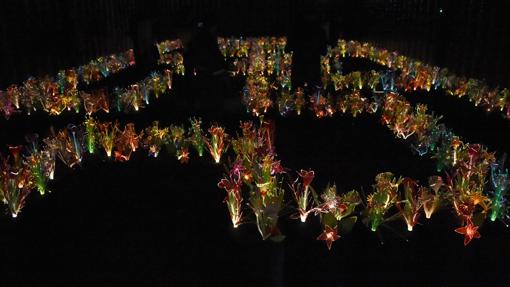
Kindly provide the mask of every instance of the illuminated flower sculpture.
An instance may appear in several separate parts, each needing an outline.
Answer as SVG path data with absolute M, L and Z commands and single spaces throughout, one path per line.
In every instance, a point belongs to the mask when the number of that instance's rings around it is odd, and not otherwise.
M 396 205 L 405 221 L 407 225 L 408 231 L 412 231 L 419 217 L 422 206 L 422 199 L 420 196 L 420 191 L 419 187 L 417 183 L 411 179 L 406 178 L 402 180 L 403 192 L 403 196 L 401 196 L 402 200 L 398 201 Z
M 115 147 L 114 152 L 116 162 L 117 161 L 129 161 L 132 152 L 135 152 L 139 145 L 140 139 L 143 135 L 143 131 L 139 134 L 137 134 L 133 123 L 127 123 L 123 131 L 118 132 L 118 136 L 114 139 L 115 143 Z
M 205 145 L 203 131 L 201 126 L 202 122 L 200 118 L 194 118 L 190 119 L 190 121 L 191 126 L 190 131 L 190 139 L 191 143 L 197 152 L 200 157 L 202 157 L 205 149 Z
M 242 203 L 243 201 L 241 192 L 242 182 L 242 174 L 245 170 L 240 163 L 235 163 L 228 176 L 224 178 L 218 183 L 218 187 L 227 190 L 227 195 L 224 201 L 227 204 L 231 220 L 234 228 L 236 228 L 241 224 L 242 220 Z
M 113 123 L 111 122 L 105 122 L 103 123 L 99 123 L 98 126 L 98 131 L 99 135 L 98 136 L 99 142 L 105 151 L 106 155 L 110 158 L 112 156 L 112 152 L 117 135 L 118 131 L 118 122 Z
M 274 152 L 271 134 L 271 125 L 262 121 L 261 127 L 257 129 L 253 124 L 248 122 L 240 124 L 244 134 L 231 142 L 236 156 L 236 163 L 233 167 L 233 172 L 239 172 L 249 192 L 249 205 L 255 215 L 258 230 L 264 240 L 272 236 L 278 236 L 280 233 L 277 226 L 280 210 L 282 207 L 284 196 L 284 190 L 282 187 L 282 175 L 284 171 Z
M 95 119 L 91 117 L 90 117 L 86 119 L 84 123 L 85 129 L 84 139 L 87 150 L 91 155 L 95 152 L 97 139 L 97 129 L 98 131 L 97 123 Z
M 102 110 L 107 113 L 109 112 L 109 105 L 107 91 L 104 89 L 97 89 L 89 93 L 80 90 L 80 95 L 83 100 L 85 111 L 88 116 L 99 111 Z
M 402 179 L 396 179 L 392 173 L 388 172 L 376 175 L 376 183 L 374 186 L 374 193 L 370 194 L 367 199 L 367 222 L 372 231 L 376 231 L 380 224 L 384 221 L 386 212 L 394 205 L 397 200 L 398 195 L 397 193 L 399 185 L 402 183 Z
M 441 201 L 442 195 L 440 191 L 443 186 L 443 179 L 439 176 L 433 176 L 429 178 L 429 187 L 420 187 L 420 200 L 423 206 L 424 212 L 427 219 L 430 219 L 432 215 L 438 208 Z
M 186 130 L 181 126 L 171 125 L 170 128 L 170 137 L 174 147 L 177 159 L 182 163 L 187 163 L 189 160 L 189 142 L 187 137 L 186 136 Z
M 28 147 L 29 155 L 26 157 L 25 164 L 30 170 L 32 174 L 33 179 L 33 183 L 41 195 L 44 195 L 47 190 L 47 185 L 48 179 L 51 179 L 53 175 L 54 165 L 54 156 L 52 160 L 50 155 L 50 151 L 46 150 L 40 150 L 37 134 L 33 134 L 26 137 L 29 144 L 29 149 Z
M 491 165 L 491 183 L 493 188 L 492 197 L 492 204 L 490 217 L 491 221 L 495 221 L 497 219 L 508 221 L 507 200 L 505 199 L 505 195 L 507 192 L 510 184 L 510 180 L 508 170 L 504 168 L 504 164 L 506 157 L 505 155 L 499 162 L 496 162 Z
M 68 129 L 64 129 L 58 132 L 56 136 L 51 137 L 44 140 L 45 144 L 56 154 L 63 163 L 72 168 L 76 165 L 80 164 L 82 157 L 82 143 L 79 136 L 79 131 L 76 127 L 71 125 Z
M 302 170 L 298 173 L 300 177 L 296 179 L 291 186 L 294 196 L 296 202 L 298 207 L 299 217 L 302 222 L 306 222 L 307 217 L 310 211 L 314 211 L 308 207 L 310 207 L 312 198 L 311 197 L 311 189 L 310 185 L 314 177 L 314 171 L 310 170 L 308 171 Z
M 209 129 L 210 138 L 204 137 L 204 141 L 211 155 L 216 163 L 220 162 L 222 154 L 225 152 L 228 147 L 228 134 L 226 134 L 224 128 L 216 125 L 212 125 Z
M 353 215 L 355 208 L 362 202 L 357 191 L 353 190 L 342 195 L 337 195 L 337 190 L 335 185 L 332 186 L 327 186 L 323 193 L 322 192 L 320 203 L 312 209 L 316 214 L 320 214 L 321 222 L 324 228 L 323 233 L 316 240 L 325 240 L 329 250 L 331 249 L 332 243 L 338 239 L 339 239 L 338 231 L 340 227 L 349 226 L 344 232 L 347 232 L 357 220 L 357 217 Z

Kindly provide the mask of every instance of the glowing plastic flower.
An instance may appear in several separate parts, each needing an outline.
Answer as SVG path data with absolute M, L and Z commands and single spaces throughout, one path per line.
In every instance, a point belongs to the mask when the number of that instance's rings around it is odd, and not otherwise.
M 472 219 L 468 219 L 466 225 L 466 226 L 455 229 L 455 232 L 459 233 L 464 235 L 464 244 L 465 246 L 469 244 L 473 238 L 480 238 L 481 236 L 479 232 L 478 231 L 479 226 L 474 226 L 471 220 Z
M 332 228 L 331 227 L 326 225 L 324 230 L 322 234 L 320 234 L 317 238 L 317 240 L 325 241 L 329 251 L 330 250 L 334 241 L 338 240 L 340 237 L 337 233 L 337 229 L 336 227 Z
M 214 125 L 209 128 L 210 139 L 204 137 L 204 141 L 208 148 L 211 155 L 216 163 L 219 163 L 222 155 L 226 150 L 228 146 L 228 136 L 225 132 L 223 127 Z

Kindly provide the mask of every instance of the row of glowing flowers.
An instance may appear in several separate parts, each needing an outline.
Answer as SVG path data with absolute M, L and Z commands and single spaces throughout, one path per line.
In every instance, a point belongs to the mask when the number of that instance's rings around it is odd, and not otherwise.
M 229 65 L 229 69 L 232 76 L 242 75 L 247 77 L 243 91 L 243 100 L 250 110 L 255 114 L 263 114 L 272 104 L 271 98 L 274 94 L 285 93 L 289 93 L 291 89 L 292 61 L 292 52 L 286 54 L 285 50 L 287 41 L 286 37 L 269 37 L 249 38 L 245 39 L 241 38 L 220 38 L 218 40 L 218 45 L 222 54 Z
M 330 93 L 324 86 L 310 91 L 299 87 L 293 92 L 283 92 L 275 97 L 280 114 L 286 115 L 293 111 L 299 115 L 306 106 L 311 109 L 317 117 L 332 116 L 335 112 L 350 113 L 354 117 L 364 112 L 375 113 L 381 111 L 381 121 L 391 129 L 397 137 L 411 140 L 413 149 L 422 156 L 428 153 L 436 159 L 438 172 L 447 170 L 456 178 L 464 177 L 459 183 L 459 189 L 462 184 L 468 184 L 471 191 L 478 190 L 473 194 L 475 205 L 480 203 L 487 211 L 486 200 L 480 200 L 479 195 L 484 188 L 485 180 L 485 174 L 489 166 L 494 166 L 494 155 L 478 144 L 464 144 L 460 139 L 438 122 L 440 118 L 427 113 L 427 107 L 420 104 L 413 108 L 411 104 L 395 92 L 396 88 L 394 73 L 390 71 L 382 72 L 371 71 L 367 72 L 354 71 L 348 74 L 334 73 L 324 84 L 331 83 L 336 93 Z M 500 182 L 491 193 L 494 202 L 491 216 L 491 220 L 508 218 L 506 201 L 503 195 L 506 191 L 507 186 L 505 173 L 502 164 L 498 169 Z M 245 101 L 246 107 L 256 115 L 265 112 L 273 105 L 273 101 L 255 93 L 250 102 Z M 248 103 L 260 102 L 267 103 L 263 110 L 254 108 Z M 385 93 L 383 98 L 376 90 L 380 88 Z M 371 99 L 362 95 L 366 92 L 372 93 Z M 477 167 L 475 157 L 479 162 Z
M 396 86 L 402 91 L 407 91 L 439 89 L 445 90 L 448 94 L 460 97 L 466 96 L 476 106 L 481 106 L 487 111 L 503 111 L 506 118 L 510 118 L 510 91 L 506 88 L 491 88 L 482 80 L 458 76 L 451 72 L 446 68 L 435 67 L 424 63 L 418 60 L 407 57 L 396 52 L 391 52 L 385 49 L 378 48 L 368 43 L 363 43 L 356 41 L 347 41 L 340 38 L 334 48 L 328 47 L 328 53 L 321 57 L 321 61 L 323 82 L 329 82 L 334 75 L 342 73 L 342 68 L 341 59 L 345 57 L 365 58 L 389 68 L 399 73 L 395 80 Z
M 165 65 L 169 65 L 174 72 L 181 75 L 184 75 L 185 70 L 183 54 L 182 53 L 183 48 L 184 48 L 180 39 L 176 39 L 172 40 L 166 40 L 155 44 L 157 48 L 159 55 L 158 64 Z
M 380 225 L 385 223 L 397 215 L 403 219 L 407 226 L 408 231 L 412 231 L 423 215 L 429 219 L 439 208 L 451 208 L 465 226 L 454 229 L 465 236 L 464 242 L 465 246 L 474 238 L 480 237 L 478 230 L 480 222 L 473 219 L 480 215 L 485 216 L 491 212 L 491 219 L 501 212 L 497 199 L 489 199 L 479 188 L 477 176 L 486 175 L 466 175 L 450 177 L 430 176 L 427 185 L 420 185 L 417 181 L 410 178 L 397 178 L 390 172 L 381 173 L 376 176 L 373 192 L 364 198 L 355 190 L 340 195 L 335 186 L 328 186 L 322 193 L 318 193 L 311 185 L 316 174 L 311 170 L 300 170 L 294 179 L 294 172 L 282 166 L 281 162 L 277 159 L 272 138 L 273 132 L 271 124 L 263 121 L 258 129 L 251 122 L 241 123 L 242 135 L 230 141 L 236 158 L 231 161 L 228 172 L 217 185 L 228 193 L 225 199 L 232 223 L 235 228 L 247 220 L 246 209 L 243 204 L 247 201 L 248 210 L 252 211 L 255 216 L 257 227 L 263 239 L 279 236 L 278 222 L 281 211 L 285 205 L 285 195 L 289 190 L 292 195 L 294 213 L 293 217 L 305 222 L 310 215 L 319 216 L 324 229 L 317 239 L 326 241 L 328 248 L 338 239 L 343 221 L 355 221 L 359 217 L 373 231 L 377 231 Z M 502 195 L 507 191 L 509 179 L 507 171 L 502 169 L 502 163 L 491 163 L 491 178 L 495 189 Z M 469 160 L 474 165 L 485 165 L 478 157 L 484 158 L 483 151 L 470 151 Z M 461 167 L 466 170 L 472 170 L 467 167 Z
M 464 143 L 457 137 L 444 134 L 436 144 L 438 152 L 434 155 L 442 167 L 450 171 L 445 178 L 437 176 L 431 177 L 427 186 L 420 186 L 416 180 L 395 178 L 390 172 L 377 175 L 373 193 L 363 200 L 355 190 L 340 196 L 333 185 L 319 195 L 311 186 L 314 175 L 313 171 L 299 171 L 297 180 L 290 178 L 293 173 L 283 167 L 277 158 L 272 139 L 274 131 L 270 123 L 262 122 L 259 128 L 249 122 L 241 124 L 241 136 L 230 139 L 222 127 L 213 125 L 206 136 L 202 130 L 200 120 L 192 119 L 189 128 L 173 125 L 164 129 L 156 123 L 140 132 L 136 131 L 133 124 L 127 124 L 122 130 L 117 123 L 106 122 L 102 123 L 90 118 L 82 126 L 70 126 L 43 140 L 44 146 L 40 146 L 36 137 L 28 137 L 29 143 L 24 149 L 19 146 L 10 148 L 11 155 L 2 159 L 0 188 L 2 199 L 13 216 L 17 216 L 31 191 L 36 188 L 42 195 L 47 191 L 47 181 L 53 177 L 56 156 L 69 167 L 79 166 L 85 153 L 97 153 L 99 148 L 108 156 L 112 156 L 118 161 L 127 161 L 139 147 L 145 148 L 150 156 L 157 157 L 164 146 L 182 162 L 187 162 L 190 154 L 189 148 L 193 147 L 199 156 L 208 150 L 215 162 L 220 162 L 222 155 L 230 144 L 236 157 L 230 160 L 230 171 L 217 185 L 227 191 L 226 201 L 232 222 L 235 227 L 242 223 L 246 212 L 243 207 L 244 197 L 248 193 L 248 206 L 255 216 L 258 229 L 264 239 L 280 234 L 277 225 L 280 212 L 284 204 L 286 190 L 291 190 L 295 203 L 296 217 L 305 222 L 310 214 L 319 215 L 325 231 L 318 238 L 326 241 L 329 248 L 339 235 L 338 231 L 342 220 L 353 220 L 353 216 L 361 214 L 365 223 L 374 231 L 392 216 L 392 211 L 397 211 L 407 224 L 408 230 L 412 230 L 423 213 L 428 218 L 440 207 L 450 207 L 466 225 L 456 230 L 466 236 L 465 243 L 478 236 L 475 215 L 489 216 L 491 220 L 504 219 L 506 215 L 506 194 L 508 187 L 508 174 L 502 162 L 496 163 L 493 157 L 482 146 Z M 402 113 L 414 119 L 416 130 L 415 145 L 429 131 L 435 122 L 423 112 L 423 108 L 413 111 L 409 110 L 404 98 L 389 93 L 384 101 L 382 121 L 398 135 L 396 121 L 400 121 L 402 117 L 396 115 Z M 484 186 L 489 168 L 494 192 L 487 193 Z
M 30 105 L 25 105 L 28 115 L 31 111 L 35 111 L 39 108 L 51 115 L 58 115 L 65 111 L 72 111 L 79 113 L 83 107 L 85 114 L 91 115 L 99 111 L 103 111 L 108 113 L 112 110 L 119 112 L 137 111 L 141 108 L 149 104 L 151 95 L 157 98 L 168 90 L 172 88 L 174 70 L 166 69 L 162 73 L 155 71 L 151 73 L 147 78 L 123 88 L 115 87 L 111 93 L 107 88 L 98 88 L 88 92 L 82 90 L 74 89 L 74 92 L 60 94 L 58 86 L 50 82 L 45 83 L 25 81 L 24 91 L 31 90 L 42 92 L 42 94 L 31 94 L 30 101 Z M 0 108 L 7 119 L 13 114 L 20 112 L 19 107 L 16 101 L 11 99 L 4 101 L 0 97 Z M 44 86 L 47 84 L 51 86 Z
M 130 49 L 125 52 L 95 59 L 82 66 L 59 71 L 56 77 L 48 75 L 40 78 L 30 77 L 20 85 L 11 85 L 4 91 L 0 91 L 0 112 L 2 112 L 5 118 L 9 118 L 13 113 L 23 110 L 29 115 L 37 109 L 41 109 L 51 114 L 58 114 L 65 109 L 77 108 L 75 107 L 80 104 L 80 97 L 83 92 L 79 88 L 79 84 L 83 83 L 87 84 L 101 80 L 126 68 L 135 65 L 134 51 Z
M 208 130 L 208 135 L 204 133 L 199 119 L 191 119 L 189 129 L 179 125 L 173 125 L 163 128 L 159 127 L 158 122 L 154 122 L 152 126 L 138 132 L 133 123 L 128 123 L 121 129 L 118 122 L 99 122 L 90 116 L 83 124 L 77 126 L 71 125 L 46 138 L 40 140 L 37 135 L 27 136 L 27 146 L 9 146 L 9 155 L 5 157 L 0 156 L 0 198 L 7 206 L 12 216 L 16 217 L 24 206 L 28 195 L 36 188 L 42 196 L 46 193 L 48 188 L 48 181 L 54 178 L 55 166 L 55 161 L 57 157 L 67 166 L 72 168 L 80 165 L 85 154 L 93 154 L 102 149 L 101 153 L 120 162 L 130 160 L 132 153 L 141 147 L 147 150 L 149 156 L 157 157 L 163 147 L 176 155 L 177 159 L 184 163 L 188 162 L 190 153 L 189 148 L 193 147 L 201 157 L 207 149 L 215 162 L 219 163 L 222 155 L 226 150 L 228 136 L 222 127 L 213 124 Z
M 421 155 L 429 153 L 436 159 L 438 172 L 447 171 L 452 193 L 457 195 L 452 202 L 457 213 L 467 225 L 464 229 L 458 229 L 459 232 L 469 232 L 471 235 L 476 228 L 473 224 L 473 213 L 480 208 L 485 216 L 489 211 L 492 222 L 497 219 L 508 220 L 508 210 L 505 194 L 508 188 L 508 176 L 502 162 L 495 163 L 494 154 L 488 153 L 484 147 L 478 144 L 465 144 L 442 124 L 438 124 L 439 118 L 427 113 L 427 106 L 418 104 L 414 109 L 409 102 L 396 93 L 397 89 L 406 86 L 400 80 L 396 80 L 394 71 L 378 72 L 374 71 L 366 72 L 355 71 L 343 76 L 341 72 L 340 56 L 336 56 L 335 73 L 330 72 L 329 59 L 323 61 L 322 69 L 324 86 L 310 92 L 298 87 L 293 93 L 285 90 L 275 96 L 280 115 L 286 115 L 293 111 L 299 115 L 307 105 L 317 117 L 332 116 L 335 112 L 350 113 L 355 117 L 365 111 L 373 113 L 381 110 L 381 121 L 391 129 L 397 137 L 410 140 L 414 149 Z M 263 93 L 251 93 L 249 100 L 244 100 L 248 110 L 257 115 L 264 113 L 274 105 L 272 98 Z M 492 190 L 484 193 L 487 173 L 490 166 L 492 177 Z M 330 93 L 326 87 L 331 83 L 336 93 Z M 368 90 L 372 95 L 371 100 L 362 94 Z M 376 90 L 380 88 L 385 93 L 383 98 Z M 412 216 L 406 219 L 411 230 Z M 360 55 L 353 53 L 350 56 L 359 57 Z M 390 199 L 386 195 L 382 198 Z

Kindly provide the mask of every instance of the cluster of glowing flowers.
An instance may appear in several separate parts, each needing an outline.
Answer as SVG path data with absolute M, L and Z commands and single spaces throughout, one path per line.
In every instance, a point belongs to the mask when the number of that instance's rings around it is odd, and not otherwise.
M 411 232 L 423 212 L 428 219 L 441 206 L 451 206 L 465 226 L 454 229 L 465 236 L 464 243 L 468 244 L 472 239 L 480 237 L 478 230 L 482 219 L 488 216 L 503 219 L 507 217 L 505 193 L 508 188 L 508 176 L 502 162 L 495 163 L 493 155 L 480 145 L 464 143 L 458 137 L 445 133 L 436 145 L 449 149 L 445 167 L 450 172 L 445 183 L 440 176 L 429 177 L 428 186 L 420 186 L 415 180 L 408 178 L 398 179 L 388 172 L 377 175 L 373 193 L 368 195 L 365 209 L 356 210 L 362 201 L 355 190 L 337 195 L 336 186 L 330 186 L 320 195 L 310 186 L 316 174 L 311 170 L 300 170 L 298 179 L 287 183 L 294 196 L 296 216 L 305 222 L 309 214 L 319 215 L 324 230 L 316 239 L 325 241 L 329 249 L 333 242 L 352 228 L 359 215 L 364 216 L 363 221 L 375 232 L 382 223 L 398 216 L 404 220 Z M 43 195 L 47 189 L 47 181 L 53 177 L 56 155 L 67 165 L 72 167 L 80 163 L 84 150 L 99 143 L 104 146 L 106 151 L 114 149 L 117 161 L 128 161 L 133 152 L 140 146 L 149 151 L 149 155 L 156 156 L 164 145 L 175 146 L 177 158 L 184 153 L 188 155 L 187 146 L 200 137 L 208 147 L 221 146 L 222 138 L 226 136 L 223 128 L 213 125 L 210 129 L 211 139 L 204 139 L 200 125 L 200 120 L 192 119 L 189 129 L 172 124 L 169 128 L 161 128 L 157 122 L 140 133 L 136 132 L 133 124 L 127 124 L 121 131 L 116 123 L 101 123 L 89 117 L 82 126 L 70 126 L 45 140 L 46 146 L 40 149 L 36 136 L 27 137 L 29 144 L 25 149 L 29 153 L 21 160 L 21 146 L 10 148 L 11 155 L 2 161 L 0 182 L 1 200 L 7 204 L 12 215 L 16 217 L 23 206 L 30 191 L 37 189 Z M 263 238 L 281 238 L 278 227 L 279 214 L 284 205 L 285 184 L 283 175 L 289 171 L 283 168 L 274 151 L 272 124 L 262 121 L 258 128 L 251 122 L 241 123 L 242 134 L 231 141 L 235 157 L 226 176 L 217 185 L 228 192 L 225 199 L 233 226 L 237 227 L 244 221 L 243 202 L 243 191 L 249 195 L 248 205 L 255 216 L 258 230 Z M 494 189 L 490 197 L 483 192 L 489 168 Z
M 318 205 L 313 210 L 323 215 L 328 214 L 333 217 L 337 221 L 341 221 L 341 220 L 350 216 L 354 213 L 357 206 L 361 203 L 361 199 L 358 192 L 356 190 L 352 190 L 342 195 L 338 195 L 336 185 L 329 186 L 329 184 L 324 191 L 320 196 L 320 200 Z M 322 217 L 323 222 L 327 221 L 325 217 Z M 332 225 L 337 225 L 330 222 L 328 222 Z
M 214 125 L 209 129 L 211 137 L 207 138 L 203 135 L 200 119 L 190 119 L 190 128 L 174 125 L 167 127 L 160 127 L 158 122 L 154 122 L 150 127 L 137 131 L 133 123 L 128 123 L 121 129 L 118 122 L 101 122 L 89 116 L 81 125 L 69 125 L 63 129 L 53 133 L 48 137 L 42 139 L 42 147 L 39 143 L 39 135 L 33 134 L 26 137 L 28 144 L 24 146 L 9 147 L 10 155 L 4 158 L 0 154 L 0 200 L 7 205 L 12 216 L 15 218 L 25 204 L 28 194 L 35 189 L 43 196 L 48 190 L 48 181 L 54 178 L 55 166 L 55 160 L 57 156 L 67 167 L 73 168 L 80 165 L 86 153 L 93 154 L 97 152 L 102 148 L 108 157 L 114 155 L 115 161 L 123 162 L 130 160 L 132 154 L 140 147 L 147 150 L 150 156 L 156 157 L 160 152 L 163 146 L 169 147 L 168 151 L 175 152 L 177 159 L 184 163 L 189 160 L 188 145 L 193 145 L 199 155 L 203 152 L 206 145 L 217 162 L 226 149 L 228 144 L 227 135 L 222 127 Z
M 182 163 L 187 163 L 189 159 L 189 141 L 186 135 L 186 131 L 183 126 L 171 125 L 170 128 L 170 136 L 172 144 L 176 151 L 176 156 L 178 160 Z M 221 151 L 218 151 L 220 154 L 221 157 Z M 217 161 L 219 162 L 219 156 Z
M 246 39 L 242 38 L 228 38 L 218 37 L 218 46 L 222 54 L 229 65 L 229 70 L 232 75 L 246 75 L 247 70 L 248 66 L 248 56 L 251 45 L 253 41 L 253 38 Z
M 236 38 L 232 37 L 230 38 L 218 37 L 217 39 L 219 48 L 221 52 L 225 59 L 230 58 L 247 58 L 250 47 L 252 42 L 252 38 L 246 39 L 242 38 Z
M 260 37 L 258 38 L 218 38 L 218 44 L 223 55 L 230 66 L 229 70 L 233 76 L 241 74 L 246 76 L 246 83 L 243 90 L 243 100 L 249 111 L 256 115 L 264 114 L 273 104 L 274 97 L 279 97 L 278 101 L 281 112 L 284 113 L 292 108 L 289 104 L 292 102 L 291 85 L 291 77 L 292 53 L 285 53 L 286 38 L 266 37 Z
M 25 204 L 26 199 L 32 190 L 34 183 L 30 167 L 22 163 L 21 152 L 22 146 L 9 147 L 10 155 L 6 158 L 0 157 L 0 198 L 4 204 L 6 204 L 12 217 L 17 217 L 17 216 Z
M 358 90 L 339 97 L 337 103 L 339 111 L 345 113 L 349 112 L 354 118 L 359 114 L 365 111 L 371 111 L 368 104 L 368 100 L 362 96 L 359 90 Z
M 385 220 L 385 216 L 389 209 L 397 202 L 399 185 L 402 183 L 402 178 L 396 179 L 391 172 L 385 172 L 377 175 L 375 179 L 376 183 L 374 186 L 374 192 L 367 196 L 367 200 L 366 221 L 372 231 L 376 231 L 380 224 Z
M 452 137 L 450 144 L 451 151 L 446 164 L 451 170 L 446 182 L 445 186 L 455 211 L 461 221 L 466 222 L 469 228 L 474 228 L 473 223 L 476 218 L 484 218 L 490 213 L 491 207 L 494 203 L 487 195 L 484 191 L 487 180 L 488 171 L 491 165 L 495 163 L 494 154 L 487 152 L 486 148 L 478 144 L 474 144 L 464 143 L 456 137 Z M 468 244 L 472 237 L 464 243 Z
M 332 48 L 328 48 L 327 54 L 321 58 L 321 65 L 325 67 L 329 66 L 331 62 L 338 61 L 338 57 L 352 57 L 365 58 L 394 70 L 398 70 L 399 74 L 395 80 L 395 84 L 401 91 L 407 91 L 439 89 L 445 90 L 448 94 L 460 97 L 466 96 L 475 106 L 482 106 L 487 112 L 498 110 L 504 112 L 505 118 L 510 118 L 510 91 L 506 88 L 490 88 L 484 81 L 472 78 L 460 77 L 448 71 L 448 68 L 441 68 L 425 64 L 420 61 L 401 55 L 396 52 L 390 52 L 384 49 L 380 49 L 368 43 L 363 43 L 355 41 L 347 41 L 339 39 L 336 47 Z M 324 73 L 329 69 L 323 68 L 323 78 L 327 81 L 329 76 Z
M 412 120 L 412 107 L 410 103 L 403 97 L 395 93 L 388 93 L 386 95 L 382 112 L 382 119 L 383 123 L 387 125 L 391 129 L 392 129 L 397 137 L 406 139 L 415 132 Z
M 78 85 L 82 82 L 88 84 L 91 82 L 100 80 L 110 75 L 135 64 L 133 50 L 128 50 L 126 52 L 105 57 L 101 57 L 77 68 L 73 68 L 60 71 L 55 78 L 49 75 L 39 78 L 30 77 L 21 85 L 11 85 L 4 91 L 0 91 L 0 110 L 7 120 L 14 113 L 24 110 L 29 116 L 33 111 L 42 110 L 52 115 L 57 115 L 66 110 L 73 110 L 79 112 L 83 99 L 87 112 L 94 106 L 102 106 L 97 101 L 98 95 L 92 96 L 79 90 Z
M 361 203 L 361 199 L 357 191 L 353 190 L 341 195 L 338 195 L 336 185 L 330 186 L 328 185 L 325 190 L 321 195 L 319 204 L 313 209 L 316 214 L 320 214 L 320 217 L 324 230 L 317 238 L 317 240 L 321 240 L 326 242 L 328 249 L 331 249 L 332 243 L 341 237 L 337 233 L 339 232 L 340 226 L 347 226 L 347 221 L 351 224 L 356 222 L 357 218 L 354 214 L 356 207 Z
M 83 105 L 86 115 L 91 115 L 101 110 L 108 113 L 113 105 L 114 110 L 118 112 L 137 111 L 144 106 L 149 104 L 150 96 L 153 95 L 157 98 L 168 90 L 172 88 L 172 78 L 174 73 L 181 74 L 178 67 L 171 67 L 171 69 L 165 69 L 163 73 L 155 71 L 143 80 L 130 85 L 125 88 L 114 87 L 113 94 L 109 94 L 107 89 L 103 88 L 95 89 L 89 92 L 78 90 L 79 75 L 73 70 L 60 71 L 57 82 L 48 76 L 38 80 L 34 78 L 29 78 L 22 87 L 12 85 L 4 92 L 0 90 L 0 109 L 7 118 L 24 106 L 29 114 L 39 108 L 51 115 L 58 115 L 65 111 L 73 110 L 78 113 Z
M 55 164 L 55 152 L 48 146 L 41 148 L 39 142 L 37 134 L 33 134 L 26 137 L 28 144 L 27 148 L 28 154 L 25 158 L 24 164 L 28 166 L 32 173 L 34 185 L 41 195 L 45 194 L 47 190 L 47 184 L 48 180 L 52 180 L 54 178 Z
M 114 104 L 117 112 L 134 110 L 137 111 L 142 107 L 149 104 L 149 99 L 152 94 L 157 98 L 171 88 L 171 84 L 173 73 L 167 72 L 163 74 L 157 72 L 153 72 L 143 80 L 131 85 L 124 89 L 118 88 L 114 88 Z
M 255 215 L 257 227 L 263 239 L 281 235 L 277 226 L 280 211 L 282 207 L 284 198 L 284 191 L 282 185 L 284 170 L 280 163 L 276 158 L 274 151 L 272 135 L 272 125 L 267 122 L 261 122 L 261 126 L 257 128 L 251 123 L 241 123 L 242 135 L 231 141 L 236 157 L 236 162 L 240 164 L 233 166 L 240 172 L 249 193 L 249 206 Z
M 277 100 L 276 100 L 279 112 L 282 116 L 286 116 L 287 115 L 296 109 L 295 106 L 296 103 L 295 96 L 290 90 L 285 89 L 283 90 L 282 90 L 280 94 L 277 95 Z
M 371 90 L 375 90 L 378 86 L 381 81 L 381 77 L 380 73 L 372 70 L 368 72 L 360 71 L 354 71 L 345 75 L 341 74 L 333 74 L 326 77 L 329 81 L 323 80 L 323 88 L 327 89 L 331 84 L 335 91 L 347 89 L 361 90 L 366 87 L 370 88 Z M 323 78 L 327 76 L 323 75 Z
M 169 133 L 169 128 L 159 128 L 159 121 L 154 121 L 151 127 L 145 128 L 145 136 L 143 140 L 143 147 L 148 150 L 150 156 L 157 157 L 162 148 L 166 144 Z
M 250 51 L 248 69 L 246 83 L 243 92 L 243 99 L 249 110 L 256 115 L 266 113 L 268 108 L 272 106 L 273 102 L 271 98 L 271 85 L 270 80 L 267 74 L 267 61 L 264 49 L 258 45 L 254 45 Z
M 171 66 L 171 70 L 180 75 L 184 75 L 185 70 L 183 57 L 182 52 L 183 47 L 182 43 L 180 39 L 174 40 L 167 40 L 156 44 L 159 53 L 159 57 L 158 64 L 165 64 Z
M 88 64 L 81 66 L 77 69 L 79 74 L 82 81 L 88 84 L 91 82 L 98 81 L 109 76 L 109 75 L 114 74 L 130 66 L 136 65 L 135 64 L 134 50 L 130 49 L 122 53 L 109 55 L 110 56 L 103 57 L 90 61 Z
M 317 118 L 322 118 L 328 116 L 332 116 L 336 110 L 335 107 L 336 102 L 335 98 L 332 94 L 328 93 L 324 96 L 325 91 L 321 89 L 317 89 L 314 93 L 310 95 L 309 100 L 310 107 L 313 112 Z
M 424 105 L 417 105 L 414 110 L 410 103 L 402 96 L 391 92 L 386 94 L 385 93 L 381 119 L 383 123 L 389 127 L 394 132 L 397 137 L 406 139 L 412 135 L 415 135 L 415 137 L 419 143 L 424 143 L 428 141 L 432 135 L 432 130 L 438 126 L 437 123 L 441 117 L 436 117 L 432 114 L 427 114 L 427 107 Z
M 282 187 L 281 178 L 281 174 L 284 173 L 283 168 L 280 166 L 280 162 L 275 159 L 276 156 L 272 150 L 266 147 L 270 144 L 265 144 L 266 148 L 264 151 L 262 145 L 258 150 L 253 163 L 255 167 L 251 172 L 252 181 L 249 185 L 250 189 L 250 206 L 256 218 L 257 226 L 259 232 L 263 239 L 279 235 L 278 222 L 279 214 L 283 204 L 284 195 L 285 191 Z M 264 141 L 268 141 L 267 137 Z
M 63 129 L 56 134 L 47 138 L 43 140 L 47 147 L 66 165 L 71 168 L 75 166 L 80 164 L 82 159 L 83 153 L 83 134 L 80 128 L 70 124 L 67 128 Z
M 116 161 L 128 161 L 132 153 L 135 152 L 138 147 L 140 142 L 143 135 L 143 130 L 139 133 L 136 132 L 135 127 L 133 123 L 127 123 L 122 131 L 119 130 L 116 137 L 114 141 L 114 156 Z
M 110 105 L 109 101 L 108 92 L 106 89 L 99 89 L 94 89 L 89 93 L 84 91 L 80 91 L 80 97 L 82 98 L 85 111 L 87 115 L 90 115 L 97 112 L 101 110 L 109 114 Z
M 333 90 L 327 89 L 328 85 L 311 89 L 305 86 L 306 90 L 302 87 L 298 87 L 293 93 L 288 89 L 281 89 L 276 95 L 276 105 L 280 114 L 286 116 L 294 112 L 300 115 L 307 104 L 316 116 L 320 118 L 333 116 L 335 112 L 340 111 L 344 113 L 348 112 L 354 117 L 365 111 L 372 113 L 376 112 L 380 106 L 380 102 L 374 93 L 374 101 L 369 101 L 366 97 L 362 96 L 362 89 L 367 88 L 374 92 L 383 85 L 383 77 L 379 73 L 374 71 L 366 72 L 355 71 L 346 75 L 338 74 L 331 75 L 330 79 L 332 83 Z M 248 76 L 246 85 L 243 91 L 243 99 L 248 111 L 255 115 L 259 115 L 264 113 L 273 106 L 273 93 L 267 87 L 269 83 L 265 82 L 265 78 L 260 78 L 261 81 L 258 86 L 252 83 L 253 79 Z

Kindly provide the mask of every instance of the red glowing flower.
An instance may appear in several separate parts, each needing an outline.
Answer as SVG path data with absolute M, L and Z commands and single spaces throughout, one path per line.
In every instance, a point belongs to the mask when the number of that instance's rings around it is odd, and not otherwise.
M 465 246 L 470 243 L 470 241 L 474 238 L 480 238 L 481 236 L 479 232 L 478 231 L 479 226 L 474 226 L 471 220 L 468 220 L 467 225 L 463 227 L 455 229 L 455 233 L 456 232 L 460 234 L 465 234 L 464 243 Z
M 271 173 L 272 175 L 285 173 L 285 171 L 281 164 L 280 160 L 276 161 L 274 161 L 272 165 L 272 169 Z
M 340 238 L 341 237 L 337 234 L 337 230 L 335 226 L 335 228 L 332 228 L 327 225 L 326 225 L 324 230 L 322 234 L 317 237 L 317 240 L 321 240 L 326 242 L 329 251 L 331 249 L 332 243 Z
M 301 170 L 298 174 L 302 177 L 303 183 L 303 185 L 305 188 L 309 186 L 314 178 L 314 171 L 312 170 L 307 171 L 305 170 Z

